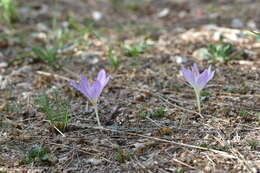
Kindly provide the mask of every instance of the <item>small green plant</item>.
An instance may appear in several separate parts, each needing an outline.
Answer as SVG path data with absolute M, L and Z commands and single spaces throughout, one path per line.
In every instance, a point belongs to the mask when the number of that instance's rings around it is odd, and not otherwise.
M 223 41 L 223 37 L 221 37 L 220 41 L 222 41 L 218 44 L 208 44 L 210 45 L 206 48 L 202 48 L 198 50 L 201 52 L 203 58 L 208 60 L 212 62 L 220 62 L 222 63 L 232 59 L 233 58 L 240 55 L 240 53 L 235 53 L 235 51 L 231 43 L 228 43 Z
M 144 3 L 144 0 L 132 0 L 127 3 L 126 4 L 126 8 L 127 8 L 135 12 L 139 10 Z
M 9 35 L 7 34 L 0 34 L 0 39 L 2 39 L 6 41 L 8 41 L 9 37 Z
M 209 52 L 209 55 L 211 55 L 207 58 L 214 59 L 217 61 L 222 62 L 229 60 L 232 57 L 230 56 L 233 50 L 232 44 L 228 43 L 222 43 L 224 44 L 219 44 L 213 45 L 215 44 L 210 44 L 208 48 Z
M 48 63 L 50 65 L 54 65 L 55 60 L 56 62 L 58 52 L 58 48 L 57 47 L 49 48 L 51 49 L 38 48 L 40 47 L 36 48 L 37 47 L 33 48 L 32 49 L 33 53 L 38 57 L 36 58 L 39 58 L 46 63 Z
M 241 110 L 240 112 L 239 110 L 239 116 L 243 118 L 247 118 L 250 114 L 249 112 L 245 110 Z
M 259 148 L 260 150 L 260 142 L 258 141 L 249 141 L 247 142 L 249 146 L 250 146 L 252 150 L 257 150 Z
M 142 109 L 139 113 L 139 117 L 143 119 L 147 119 L 145 118 L 149 117 L 149 115 L 146 111 Z
M 138 56 L 143 53 L 149 48 L 152 46 L 148 44 L 146 40 L 144 41 L 142 41 L 137 44 L 128 45 L 126 44 L 121 44 L 121 49 L 122 47 L 124 54 L 125 52 L 125 55 L 129 56 L 134 57 Z
M 139 113 L 139 117 L 143 119 L 154 118 L 163 118 L 165 115 L 165 109 L 164 107 L 160 107 L 156 109 L 151 113 L 146 112 L 143 107 L 141 107 Z
M 1 12 L 0 13 L 1 15 L 4 19 L 5 20 L 9 23 L 10 23 L 15 20 L 17 16 L 16 12 L 17 12 L 16 4 L 16 0 L 0 0 L 0 8 Z
M 138 115 L 141 119 L 145 119 L 149 118 L 150 114 L 149 116 L 149 112 L 148 114 L 147 111 L 143 108 L 145 107 L 140 107 L 138 113 L 139 111 Z
M 5 109 L 6 109 L 7 112 L 10 112 L 15 113 L 13 112 L 17 113 L 21 112 L 22 108 L 21 105 L 16 102 L 14 102 L 9 104 L 8 104 Z
M 120 148 L 118 148 L 115 154 L 115 160 L 120 163 L 124 163 L 128 160 L 129 160 L 132 154 L 129 152 L 124 151 L 124 149 Z
M 211 92 L 206 91 L 202 91 L 201 94 L 200 100 L 203 101 L 205 101 L 209 99 L 210 93 Z
M 198 145 L 203 148 L 207 148 L 209 146 L 205 143 L 201 143 L 203 144 Z
M 37 145 L 35 146 L 31 149 L 31 150 L 26 153 L 26 158 L 22 161 L 26 163 L 43 162 L 48 162 L 49 160 L 49 151 L 45 148 L 41 147 L 43 146 Z
M 87 18 L 82 22 L 84 23 L 84 27 L 83 29 L 85 33 L 91 34 L 91 35 L 96 37 L 97 39 L 101 39 L 102 35 L 100 31 L 96 25 L 95 21 L 93 19 Z
M 232 93 L 233 89 L 234 88 L 229 87 L 227 88 L 226 88 L 223 90 L 229 93 Z
M 95 35 L 96 34 L 100 36 L 96 28 L 93 28 L 92 24 L 87 24 L 85 25 L 77 21 L 70 17 L 68 22 L 68 26 L 59 27 L 53 27 L 52 35 L 53 45 L 54 52 L 59 49 L 65 49 L 69 47 L 79 47 L 83 46 L 85 47 L 90 45 L 91 43 L 89 39 L 88 38 L 90 34 Z
M 98 39 L 101 39 L 102 35 L 98 27 L 95 26 L 95 21 L 91 19 L 86 19 L 82 22 L 80 22 L 76 19 L 70 16 L 68 20 L 68 26 L 61 29 L 56 30 L 56 36 L 61 44 L 58 45 L 65 45 L 65 44 L 70 47 L 72 45 L 76 47 L 87 47 L 91 45 L 92 44 L 91 39 L 88 38 L 90 37 L 94 37 Z
M 150 115 L 151 118 L 161 118 L 165 116 L 165 108 L 164 107 L 160 107 L 158 108 L 151 114 Z
M 59 48 L 62 48 L 68 41 L 73 39 L 73 36 L 69 33 L 69 29 L 67 28 L 60 28 L 62 29 L 58 29 L 54 30 L 55 40 L 55 45 L 57 45 L 56 48 L 57 50 L 57 46 Z
M 116 69 L 119 65 L 119 59 L 118 58 L 114 53 L 112 48 L 109 48 L 108 53 L 108 59 L 112 67 Z
M 185 172 L 183 168 L 177 168 L 176 173 L 184 173 Z
M 42 106 L 43 112 L 47 115 L 48 121 L 52 127 L 53 126 L 56 130 L 60 130 L 63 131 L 67 127 L 69 120 L 69 105 L 66 99 L 61 99 L 61 96 L 57 93 L 55 93 L 54 98 L 52 104 L 49 100 L 48 96 L 46 95 L 40 96 L 40 97 L 36 99 L 36 103 Z

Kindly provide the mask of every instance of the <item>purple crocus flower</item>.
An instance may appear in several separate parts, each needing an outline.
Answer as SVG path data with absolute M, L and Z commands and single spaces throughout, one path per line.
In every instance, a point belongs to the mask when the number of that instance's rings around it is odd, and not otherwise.
M 191 69 L 187 69 L 183 67 L 182 67 L 181 71 L 183 76 L 188 83 L 194 88 L 197 100 L 198 107 L 199 111 L 199 113 L 201 113 L 200 102 L 200 98 L 199 100 L 201 90 L 204 88 L 205 88 L 206 84 L 214 77 L 214 71 L 211 71 L 211 66 L 207 69 L 206 69 L 201 73 L 200 73 L 198 68 L 196 64 L 195 63 Z
M 187 69 L 183 67 L 182 68 L 181 73 L 182 71 L 183 76 L 185 79 L 195 90 L 200 91 L 204 88 L 209 81 L 210 80 L 213 78 L 215 72 L 213 71 L 211 71 L 211 66 L 207 69 L 205 70 L 201 73 L 199 73 L 199 70 L 196 64 L 195 63 L 191 69 Z
M 80 75 L 80 85 L 76 84 L 76 82 L 74 81 L 70 81 L 71 85 L 74 87 L 83 94 L 90 100 L 92 104 L 97 104 L 98 99 L 101 94 L 102 91 L 104 87 L 105 87 L 109 80 L 109 76 L 106 76 L 105 70 L 103 69 L 101 69 L 98 74 L 98 75 L 96 79 L 93 83 L 90 84 L 87 79 L 86 77 L 81 74 Z
M 86 77 L 81 74 L 80 75 L 80 85 L 76 84 L 76 82 L 74 81 L 70 81 L 71 85 L 74 87 L 88 98 L 93 105 L 94 109 L 95 109 L 96 117 L 99 127 L 102 127 L 100 121 L 98 113 L 98 108 L 97 104 L 99 96 L 100 96 L 103 89 L 106 85 L 108 82 L 110 77 L 108 75 L 107 77 L 104 69 L 101 69 L 98 74 L 97 78 L 96 79 L 93 83 L 89 83 Z

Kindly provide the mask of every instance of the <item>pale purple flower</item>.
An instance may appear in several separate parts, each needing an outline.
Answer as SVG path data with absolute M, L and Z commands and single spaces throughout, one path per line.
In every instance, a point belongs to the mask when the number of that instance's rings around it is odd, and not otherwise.
M 211 66 L 207 69 L 206 69 L 201 73 L 200 73 L 198 68 L 196 64 L 195 63 L 191 69 L 187 69 L 183 67 L 182 67 L 181 71 L 183 75 L 183 76 L 188 83 L 194 88 L 196 96 L 199 113 L 201 113 L 200 98 L 200 93 L 201 91 L 206 85 L 214 76 L 215 71 L 211 71 Z
M 74 81 L 70 81 L 71 85 L 74 87 L 90 100 L 92 104 L 97 104 L 97 101 L 99 97 L 100 96 L 103 89 L 106 85 L 108 82 L 110 77 L 108 75 L 107 77 L 104 69 L 101 69 L 98 74 L 97 78 L 96 79 L 93 83 L 89 83 L 86 77 L 81 74 L 80 75 L 80 85 L 76 84 L 76 82 Z
M 196 64 L 195 63 L 191 69 L 187 69 L 183 67 L 182 67 L 181 71 L 183 76 L 188 83 L 194 88 L 196 92 L 200 92 L 206 85 L 214 76 L 215 71 L 211 71 L 211 66 L 207 69 L 206 69 L 201 73 L 200 73 L 198 68 Z

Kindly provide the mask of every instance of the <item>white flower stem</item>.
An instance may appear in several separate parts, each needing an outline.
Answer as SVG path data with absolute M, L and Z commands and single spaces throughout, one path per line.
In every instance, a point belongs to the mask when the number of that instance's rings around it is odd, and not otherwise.
M 201 110 L 200 99 L 200 91 L 195 90 L 196 97 L 197 103 L 199 114 L 201 114 Z
M 98 112 L 98 108 L 97 104 L 93 104 L 95 111 L 97 122 L 99 127 L 102 127 L 100 121 Z

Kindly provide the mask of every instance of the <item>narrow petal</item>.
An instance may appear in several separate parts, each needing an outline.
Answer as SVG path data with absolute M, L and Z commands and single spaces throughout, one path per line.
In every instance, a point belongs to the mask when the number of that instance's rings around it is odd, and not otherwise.
M 100 83 L 101 81 L 101 85 L 102 83 L 106 78 L 106 74 L 104 69 L 102 69 L 99 71 L 96 81 L 97 79 Z
M 214 77 L 215 71 L 214 71 L 210 73 L 209 76 L 209 80 L 210 80 Z
M 210 74 L 211 72 L 211 64 L 207 70 Z
M 86 97 L 89 99 L 90 99 L 90 98 L 87 92 L 86 91 L 86 90 L 82 84 L 81 82 L 80 86 L 75 83 L 77 82 L 71 81 L 70 80 L 71 85 L 79 91 Z
M 197 81 L 197 86 L 199 90 L 202 90 L 206 85 L 209 80 L 207 79 L 209 78 L 208 71 L 206 70 L 204 70 L 200 75 Z
M 97 80 L 94 82 L 93 83 L 88 89 L 87 92 L 90 98 L 90 100 L 95 101 L 98 99 L 101 94 L 103 88 L 102 87 L 101 83 Z
M 210 65 L 207 71 L 208 71 L 208 77 L 209 75 L 208 80 L 208 81 L 212 79 L 214 76 L 215 71 L 211 71 L 211 66 Z
M 82 92 L 81 89 L 81 88 L 75 81 L 71 80 L 70 83 L 71 85 L 79 91 Z
M 199 70 L 196 64 L 194 63 L 192 68 L 192 72 L 194 72 L 196 77 L 198 77 L 200 73 L 199 74 Z
M 106 74 L 104 69 L 101 69 L 99 73 L 98 72 L 97 80 L 99 81 L 103 88 L 105 87 L 109 80 L 110 76 L 106 77 Z
M 110 78 L 110 76 L 106 77 L 102 84 L 103 89 L 107 84 Z
M 81 84 L 80 82 L 81 87 L 85 89 L 89 88 L 90 85 L 86 77 L 82 74 L 80 74 Z
M 188 69 L 186 69 L 182 67 L 181 73 L 182 71 L 183 76 L 187 82 L 193 86 L 195 85 L 195 77 L 193 73 L 191 73 L 193 72 Z

